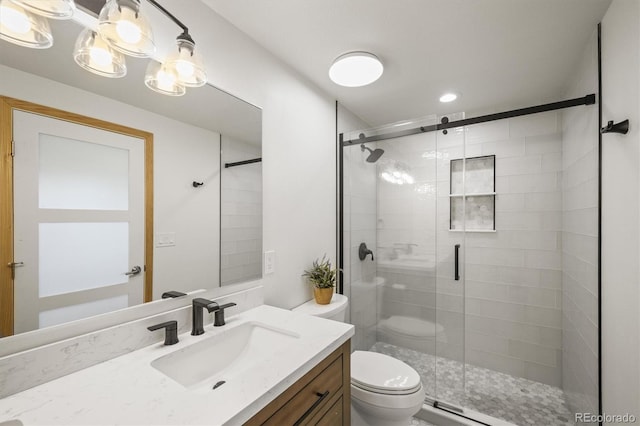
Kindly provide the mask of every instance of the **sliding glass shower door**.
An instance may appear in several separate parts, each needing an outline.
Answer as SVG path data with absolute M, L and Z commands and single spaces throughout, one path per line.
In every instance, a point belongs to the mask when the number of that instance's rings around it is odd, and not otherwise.
M 382 352 L 407 363 L 421 375 L 429 403 L 490 423 L 488 416 L 517 424 L 573 425 L 573 414 L 586 407 L 597 412 L 599 386 L 598 381 L 598 138 L 590 136 L 598 112 L 581 99 L 567 101 L 567 109 L 512 115 L 508 118 L 488 116 L 468 120 L 478 124 L 443 129 L 440 124 L 464 119 L 463 115 L 434 116 L 375 129 L 362 130 L 343 135 L 344 235 L 344 293 L 350 297 L 351 321 L 356 327 L 355 349 Z M 361 258 L 359 249 L 364 243 L 372 253 Z
M 465 195 L 465 158 L 466 152 L 464 128 L 455 128 L 444 131 L 437 131 L 429 134 L 435 141 L 434 149 L 426 154 L 434 158 L 436 170 L 436 215 L 434 236 L 436 243 L 436 282 L 435 351 L 436 359 L 435 382 L 435 391 L 432 397 L 443 403 L 459 406 L 464 406 L 465 374 L 465 252 L 466 207 L 468 203 Z M 451 118 L 439 117 L 438 123 L 445 122 Z

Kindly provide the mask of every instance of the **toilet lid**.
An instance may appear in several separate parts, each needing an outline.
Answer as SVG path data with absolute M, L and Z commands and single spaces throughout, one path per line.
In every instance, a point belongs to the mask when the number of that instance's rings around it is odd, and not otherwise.
M 361 351 L 356 351 L 351 354 L 351 383 L 363 389 L 378 393 L 391 394 L 405 394 L 414 392 L 421 387 L 421 379 L 417 372 L 407 364 L 390 356 L 375 352 Z

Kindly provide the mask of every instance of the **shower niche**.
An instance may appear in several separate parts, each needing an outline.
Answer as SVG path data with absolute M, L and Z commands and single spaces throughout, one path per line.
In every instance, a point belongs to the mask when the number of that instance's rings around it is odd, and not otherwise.
M 495 155 L 456 159 L 450 162 L 450 231 L 483 232 L 495 232 L 495 199 L 496 195 L 495 188 Z

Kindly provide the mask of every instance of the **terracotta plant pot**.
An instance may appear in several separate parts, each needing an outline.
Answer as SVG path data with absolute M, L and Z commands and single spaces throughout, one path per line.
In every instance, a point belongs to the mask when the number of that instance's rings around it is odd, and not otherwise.
M 316 303 L 323 305 L 330 304 L 334 291 L 334 287 L 324 288 L 320 288 L 314 287 L 314 296 Z

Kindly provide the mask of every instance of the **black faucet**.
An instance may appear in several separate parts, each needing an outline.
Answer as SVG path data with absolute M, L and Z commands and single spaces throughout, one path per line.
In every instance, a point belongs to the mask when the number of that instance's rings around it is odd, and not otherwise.
M 172 321 L 168 321 L 148 327 L 148 330 L 153 331 L 158 330 L 164 328 L 165 330 L 165 338 L 164 345 L 172 345 L 178 343 L 178 338 L 177 329 L 178 331 L 177 321 L 173 320 Z
M 203 321 L 203 309 L 207 309 L 208 313 L 217 312 L 220 308 L 217 302 L 202 298 L 195 298 L 192 302 L 192 330 L 191 335 L 199 335 L 204 334 Z

